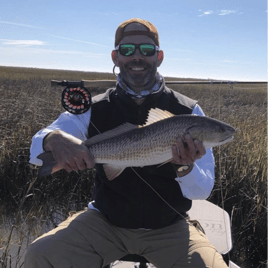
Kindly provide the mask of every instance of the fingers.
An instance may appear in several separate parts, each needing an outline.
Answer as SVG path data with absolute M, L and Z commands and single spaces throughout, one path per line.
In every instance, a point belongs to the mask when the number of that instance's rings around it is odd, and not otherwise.
M 178 163 L 179 163 L 183 165 L 193 164 L 194 161 L 193 160 L 190 153 L 190 148 L 188 144 L 188 143 L 183 144 L 185 143 L 184 142 L 182 138 L 179 138 L 177 141 L 177 146 L 178 150 L 177 150 L 179 158 L 180 159 Z M 186 146 L 184 145 L 186 144 Z
M 72 171 L 76 171 L 83 170 L 87 168 L 89 169 L 95 166 L 94 158 L 91 156 L 84 156 L 86 157 L 78 158 L 80 157 L 75 157 L 65 161 L 63 165 L 63 167 L 66 171 L 70 173 Z
M 64 169 L 69 173 L 72 171 L 77 171 L 77 170 L 76 166 L 72 163 L 69 163 L 65 162 L 63 166 Z
M 87 156 L 83 159 L 85 164 L 88 169 L 93 168 L 95 164 L 95 160 L 93 156 L 89 153 L 89 150 L 87 153 Z
M 185 151 L 187 156 L 191 159 L 192 163 L 190 164 L 194 164 L 193 163 L 196 159 L 195 160 L 196 150 L 197 152 L 196 147 L 193 140 L 189 134 L 188 133 L 185 137 L 185 140 L 187 144 L 188 154 L 185 149 Z
M 82 152 L 81 154 L 76 157 L 73 158 L 70 166 L 73 171 L 83 170 L 87 168 L 89 169 L 94 167 L 95 163 L 94 158 L 89 152 L 88 149 L 86 149 L 87 151 Z
M 91 155 L 86 146 L 82 145 L 75 145 L 67 149 L 66 147 L 64 151 L 62 151 L 58 152 L 55 157 L 58 161 L 58 166 L 64 169 L 69 173 L 72 171 L 84 170 L 86 168 L 90 168 L 94 167 L 95 164 L 94 157 Z
M 199 140 L 194 140 L 194 142 L 196 149 L 196 155 L 197 159 L 199 159 L 206 154 L 206 150 L 203 145 Z
M 85 164 L 83 162 L 81 163 L 78 159 L 72 158 L 70 157 L 69 159 L 66 155 L 66 158 L 62 159 L 57 166 L 61 167 L 61 168 L 66 170 L 69 174 L 72 170 L 73 171 L 83 170 L 85 168 Z
M 206 152 L 205 148 L 199 140 L 193 140 L 191 136 L 188 134 L 183 137 L 183 138 L 179 137 L 177 140 L 176 145 L 172 146 L 173 161 L 177 164 L 186 165 L 193 164 L 196 160 L 201 158 Z
M 63 131 L 55 130 L 46 136 L 44 143 L 44 147 L 47 151 L 51 151 L 56 163 L 57 163 L 53 170 L 57 170 L 64 169 L 68 172 L 82 170 L 86 168 L 90 168 L 94 167 L 95 163 L 94 158 L 90 153 L 87 147 L 83 143 L 83 141 Z
M 176 145 L 173 145 L 172 148 L 173 162 L 176 163 L 181 163 L 181 160 L 180 153 Z

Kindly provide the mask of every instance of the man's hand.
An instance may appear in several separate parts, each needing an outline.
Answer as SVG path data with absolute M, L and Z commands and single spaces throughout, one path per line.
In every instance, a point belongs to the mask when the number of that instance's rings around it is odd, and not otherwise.
M 95 163 L 93 156 L 90 153 L 87 147 L 83 144 L 81 140 L 75 137 L 60 130 L 55 130 L 46 136 L 44 140 L 44 147 L 45 151 L 51 151 L 55 160 L 59 164 L 55 167 L 60 169 L 64 169 L 68 172 L 82 170 L 86 168 L 90 168 L 94 167 Z
M 172 163 L 182 165 L 188 165 L 191 167 L 193 166 L 194 162 L 202 157 L 206 154 L 206 150 L 202 144 L 199 140 L 193 140 L 190 134 L 186 134 L 183 138 L 179 137 L 177 140 L 176 145 L 175 143 L 172 147 L 173 159 Z M 187 173 L 183 175 L 185 175 L 188 173 L 186 172 L 183 173 Z M 192 168 L 188 171 L 190 172 Z

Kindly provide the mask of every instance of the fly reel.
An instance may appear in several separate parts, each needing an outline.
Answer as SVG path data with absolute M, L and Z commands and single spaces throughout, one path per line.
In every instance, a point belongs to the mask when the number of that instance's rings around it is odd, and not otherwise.
M 62 100 L 61 98 L 62 105 L 64 109 L 73 114 L 82 114 L 88 111 L 91 105 L 91 95 L 89 91 L 85 88 L 81 87 L 71 88 L 68 87 L 63 90 L 62 95 Z
M 64 109 L 73 114 L 82 114 L 86 112 L 90 109 L 92 101 L 91 100 L 91 95 L 89 91 L 84 87 L 84 85 L 83 81 L 79 82 L 80 81 L 67 81 L 65 80 L 61 81 L 51 80 L 51 86 L 54 87 L 58 86 L 62 86 L 67 87 L 63 90 L 62 95 L 61 102 Z

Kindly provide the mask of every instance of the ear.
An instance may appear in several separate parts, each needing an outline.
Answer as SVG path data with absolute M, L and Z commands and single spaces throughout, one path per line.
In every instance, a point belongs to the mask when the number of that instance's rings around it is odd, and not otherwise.
M 157 55 L 157 66 L 158 68 L 161 64 L 164 58 L 164 52 L 161 50 L 160 50 Z
M 113 50 L 111 53 L 111 55 L 113 62 L 117 68 L 118 66 L 119 68 L 118 59 L 118 54 L 116 50 Z

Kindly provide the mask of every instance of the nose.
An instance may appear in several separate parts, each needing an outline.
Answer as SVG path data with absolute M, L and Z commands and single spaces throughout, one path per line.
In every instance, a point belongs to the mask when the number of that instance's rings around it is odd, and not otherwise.
M 139 49 L 140 48 L 136 48 L 136 49 L 133 55 L 132 54 L 132 59 L 143 59 L 144 56 L 142 55 Z

